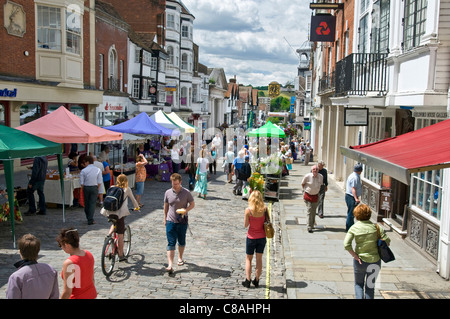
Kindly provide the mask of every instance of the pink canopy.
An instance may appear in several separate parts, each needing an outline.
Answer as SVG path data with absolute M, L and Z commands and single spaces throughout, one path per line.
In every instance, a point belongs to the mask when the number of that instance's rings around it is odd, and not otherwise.
M 17 129 L 57 143 L 91 143 L 121 140 L 123 139 L 122 133 L 114 132 L 97 126 L 77 117 L 63 106 L 60 106 L 57 110 L 31 122 L 20 126 L 15 129 Z

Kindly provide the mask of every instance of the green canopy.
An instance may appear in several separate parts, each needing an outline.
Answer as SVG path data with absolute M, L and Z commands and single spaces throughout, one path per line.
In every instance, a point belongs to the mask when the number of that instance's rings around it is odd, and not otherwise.
M 14 249 L 16 246 L 15 237 L 14 194 L 14 185 L 13 181 L 14 177 L 14 159 L 19 158 L 25 158 L 57 154 L 59 170 L 61 179 L 61 183 L 63 202 L 64 203 L 64 187 L 62 157 L 62 148 L 61 144 L 52 142 L 22 131 L 12 128 L 6 126 L 0 125 L 0 158 L 3 162 L 10 210 L 10 217 L 13 241 Z M 63 206 L 63 219 L 64 217 L 64 205 Z
M 285 134 L 283 130 L 274 125 L 271 121 L 268 121 L 267 123 L 259 128 L 247 133 L 247 136 L 252 137 L 273 137 L 284 138 Z

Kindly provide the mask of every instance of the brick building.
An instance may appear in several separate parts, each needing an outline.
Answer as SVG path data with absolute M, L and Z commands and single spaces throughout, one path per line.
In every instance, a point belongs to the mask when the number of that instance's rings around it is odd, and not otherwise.
M 2 59 L 7 62 L 0 65 L 0 91 L 7 93 L 0 95 L 0 119 L 4 125 L 15 127 L 41 117 L 63 105 L 74 113 L 86 120 L 94 122 L 96 106 L 102 102 L 102 92 L 95 89 L 95 64 L 94 11 L 94 0 L 74 0 L 68 5 L 56 0 L 35 1 L 19 0 L 12 1 L 2 0 L 0 4 L 0 21 L 3 26 L 0 31 L 0 40 L 2 44 Z M 15 166 L 27 165 L 29 160 L 16 161 Z M 81 145 L 80 150 L 85 150 L 86 146 Z

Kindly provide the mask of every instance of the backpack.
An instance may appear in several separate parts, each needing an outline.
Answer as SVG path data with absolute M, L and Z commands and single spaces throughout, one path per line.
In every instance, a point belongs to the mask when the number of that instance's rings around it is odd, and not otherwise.
M 103 208 L 110 211 L 115 211 L 119 210 L 122 205 L 124 201 L 124 191 L 121 187 L 113 186 L 107 190 L 103 203 Z

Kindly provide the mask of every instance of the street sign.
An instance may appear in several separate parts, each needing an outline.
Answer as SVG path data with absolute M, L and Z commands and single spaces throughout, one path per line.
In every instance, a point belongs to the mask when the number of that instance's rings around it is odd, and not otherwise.
M 336 17 L 331 15 L 316 15 L 311 17 L 310 41 L 315 42 L 335 42 Z

